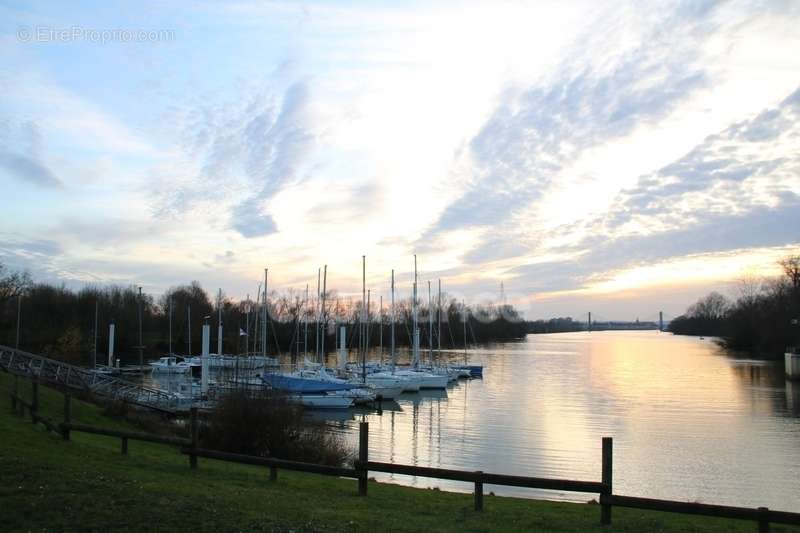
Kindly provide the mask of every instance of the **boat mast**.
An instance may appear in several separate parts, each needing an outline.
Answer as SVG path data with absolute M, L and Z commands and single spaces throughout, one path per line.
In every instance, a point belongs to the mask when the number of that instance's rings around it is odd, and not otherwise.
M 441 357 L 441 345 L 442 333 L 441 329 L 442 325 L 441 306 L 441 280 L 439 277 L 438 282 L 438 291 L 437 314 L 438 323 L 437 334 L 437 340 L 438 356 Z
M 249 320 L 250 316 L 250 305 L 249 292 L 246 297 L 245 312 L 245 317 L 246 321 L 245 326 L 245 356 L 249 350 L 249 344 L 250 324 Z M 240 347 L 240 342 L 236 344 Z
M 173 300 L 170 296 L 169 303 L 169 355 L 172 355 L 173 352 L 172 347 L 172 326 L 173 304 Z
M 393 374 L 395 370 L 396 361 L 395 348 L 395 309 L 394 292 L 395 288 L 394 277 L 394 269 L 392 269 L 391 276 L 391 338 L 390 351 L 392 363 L 391 364 Z
M 218 341 L 217 345 L 218 349 L 217 352 L 219 356 L 222 356 L 223 333 L 222 314 L 222 292 L 220 287 L 218 293 Z
M 321 275 L 321 270 L 319 267 L 318 270 L 317 297 L 315 301 L 315 361 L 318 357 L 319 349 L 319 305 L 320 297 Z
M 261 314 L 260 309 L 262 292 L 261 291 L 261 283 L 259 282 L 257 289 L 257 298 L 253 309 L 254 313 L 253 330 L 254 332 L 253 337 L 252 354 L 255 355 L 258 351 L 258 342 L 260 327 L 260 316 Z
M 383 326 L 382 303 L 382 295 L 380 295 L 379 300 L 378 320 L 379 326 L 379 355 L 381 367 L 383 364 Z
M 412 355 L 414 368 L 419 367 L 419 338 L 417 300 L 417 257 L 414 253 L 414 276 L 412 296 Z
M 262 356 L 266 359 L 267 353 L 267 330 L 268 308 L 268 268 L 264 268 L 264 286 L 263 313 L 262 336 Z
M 364 316 L 366 299 L 365 276 L 365 255 L 362 255 L 362 297 L 360 334 L 362 366 L 362 382 L 366 382 L 366 344 L 364 336 L 364 331 L 365 327 L 364 320 Z
M 187 310 L 188 332 L 188 356 L 190 357 L 192 356 L 191 341 L 191 305 L 187 303 Z
M 308 343 L 308 309 L 309 287 L 306 283 L 305 294 L 305 298 L 303 310 L 304 310 L 304 359 L 307 357 L 308 351 L 307 347 Z
M 433 315 L 432 306 L 431 287 L 431 283 L 429 279 L 428 284 L 428 288 L 429 304 L 428 308 L 429 320 L 429 356 L 430 364 L 433 365 Z
M 323 272 L 323 280 L 321 304 L 321 319 L 320 338 L 321 342 L 320 353 L 318 362 L 324 365 L 325 353 L 325 338 L 327 322 L 325 311 L 326 297 L 326 287 L 327 269 L 327 265 L 324 265 Z
M 467 364 L 467 309 L 463 300 L 462 301 L 462 313 L 463 325 L 464 347 L 464 356 L 465 364 Z

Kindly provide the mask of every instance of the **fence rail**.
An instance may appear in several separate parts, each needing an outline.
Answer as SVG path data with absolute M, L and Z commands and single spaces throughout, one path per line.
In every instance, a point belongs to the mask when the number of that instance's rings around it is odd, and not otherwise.
M 357 478 L 359 475 L 358 471 L 354 469 L 302 462 L 285 460 L 269 457 L 262 457 L 198 448 L 182 448 L 181 453 L 188 455 L 243 464 L 261 466 L 265 466 L 276 469 L 278 468 L 297 471 L 329 475 L 338 477 Z
M 613 494 L 612 477 L 613 442 L 611 438 L 602 438 L 601 482 L 519 476 L 368 461 L 368 422 L 360 422 L 358 459 L 354 463 L 354 468 L 345 468 L 265 457 L 253 456 L 200 448 L 199 443 L 199 424 L 197 408 L 191 408 L 189 438 L 172 437 L 102 428 L 71 422 L 70 394 L 64 394 L 64 421 L 56 423 L 38 414 L 38 383 L 32 380 L 30 402 L 19 395 L 16 376 L 11 396 L 12 410 L 24 416 L 24 409 L 28 408 L 33 423 L 42 423 L 50 430 L 61 434 L 68 441 L 72 430 L 119 438 L 122 440 L 122 453 L 128 453 L 128 439 L 179 446 L 180 452 L 189 456 L 191 468 L 196 468 L 198 457 L 236 463 L 269 467 L 269 480 L 276 481 L 278 468 L 339 477 L 358 479 L 358 495 L 367 496 L 369 471 L 460 481 L 474 483 L 474 508 L 479 511 L 483 509 L 483 485 L 486 484 L 599 494 L 602 525 L 611 524 L 611 511 L 613 507 L 622 507 L 752 521 L 757 522 L 759 533 L 770 532 L 770 523 L 800 525 L 800 513 L 776 511 L 764 507 L 748 508 L 625 496 Z
M 792 525 L 800 525 L 800 514 L 771 510 L 765 507 L 753 508 L 746 508 L 690 502 L 685 502 L 616 495 L 601 496 L 601 504 L 605 499 L 611 506 L 625 507 L 676 513 L 701 515 L 755 521 L 761 523 L 778 523 Z M 764 525 L 760 525 L 760 529 L 764 529 Z

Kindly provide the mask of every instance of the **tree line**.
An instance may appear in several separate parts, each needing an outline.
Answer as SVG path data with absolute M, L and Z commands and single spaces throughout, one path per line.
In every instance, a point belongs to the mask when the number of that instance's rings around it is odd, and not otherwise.
M 729 349 L 746 351 L 772 357 L 782 356 L 787 347 L 800 345 L 800 326 L 798 322 L 800 315 L 800 255 L 785 257 L 779 263 L 784 275 L 778 279 L 762 280 L 745 279 L 740 282 L 736 299 L 730 299 L 717 292 L 710 293 L 688 308 L 686 313 L 674 319 L 667 328 L 677 334 L 713 336 L 719 337 L 722 345 Z
M 261 352 L 264 345 L 263 299 L 235 301 L 223 294 L 209 295 L 197 281 L 172 287 L 158 297 L 139 291 L 138 287 L 88 285 L 76 290 L 46 283 L 35 283 L 25 272 L 12 272 L 0 265 L 0 343 L 14 347 L 19 339 L 19 348 L 82 365 L 105 364 L 109 340 L 109 324 L 115 324 L 115 356 L 127 363 L 138 362 L 140 345 L 145 360 L 171 353 L 183 355 L 200 354 L 203 323 L 211 324 L 211 352 L 216 352 L 218 319 L 221 314 L 223 329 L 223 352 L 227 354 Z M 347 346 L 358 348 L 359 320 L 366 315 L 364 330 L 370 346 L 382 345 L 389 350 L 391 310 L 371 304 L 366 314 L 360 302 L 338 297 L 336 291 L 326 292 L 324 309 L 319 300 L 307 301 L 298 290 L 270 291 L 266 311 L 266 350 L 269 355 L 287 354 L 296 357 L 308 352 L 312 355 L 324 346 L 326 352 L 334 349 L 340 326 L 347 327 Z M 510 305 L 464 307 L 453 298 L 444 296 L 441 307 L 433 306 L 433 347 L 460 348 L 466 343 L 510 340 L 524 337 L 526 326 L 517 311 Z M 395 346 L 411 345 L 412 302 L 407 298 L 395 304 Z M 421 304 L 418 308 L 421 345 L 427 349 L 431 331 L 427 306 Z M 17 338 L 17 314 L 19 310 L 19 334 Z M 141 314 L 141 344 L 139 336 Z

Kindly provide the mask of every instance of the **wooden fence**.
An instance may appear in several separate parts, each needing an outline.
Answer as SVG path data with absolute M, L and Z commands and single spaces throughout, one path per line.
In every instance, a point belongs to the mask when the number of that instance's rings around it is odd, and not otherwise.
M 20 396 L 16 375 L 11 400 L 12 410 L 23 416 L 27 408 L 33 423 L 42 423 L 50 431 L 59 433 L 64 440 L 69 440 L 71 431 L 77 431 L 112 437 L 121 439 L 121 453 L 128 454 L 128 440 L 137 440 L 179 446 L 181 453 L 189 456 L 190 468 L 197 468 L 198 457 L 236 463 L 269 467 L 269 480 L 276 481 L 278 468 L 325 475 L 358 479 L 358 495 L 368 496 L 368 472 L 380 472 L 474 483 L 474 507 L 477 512 L 483 509 L 483 484 L 599 494 L 601 525 L 611 525 L 612 507 L 621 507 L 755 521 L 760 533 L 769 532 L 771 523 L 800 525 L 800 513 L 774 511 L 765 507 L 747 508 L 615 495 L 612 487 L 613 461 L 613 440 L 607 437 L 602 439 L 601 481 L 585 481 L 495 474 L 478 471 L 464 471 L 369 461 L 368 452 L 368 422 L 359 423 L 359 440 L 358 459 L 354 461 L 354 468 L 337 467 L 266 457 L 251 456 L 201 448 L 199 444 L 199 423 L 197 407 L 190 410 L 189 438 L 161 436 L 144 433 L 123 431 L 71 423 L 71 396 L 64 393 L 63 421 L 57 423 L 39 415 L 38 382 L 31 381 L 31 397 L 29 401 Z

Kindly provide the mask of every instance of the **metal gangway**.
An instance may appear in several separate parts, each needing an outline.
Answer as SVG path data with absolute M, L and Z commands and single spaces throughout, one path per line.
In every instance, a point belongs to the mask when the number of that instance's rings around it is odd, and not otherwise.
M 81 390 L 102 398 L 127 403 L 171 413 L 186 407 L 186 400 L 179 395 L 129 381 L 116 376 L 69 364 L 49 358 L 0 345 L 0 368 L 14 374 L 59 386 Z

